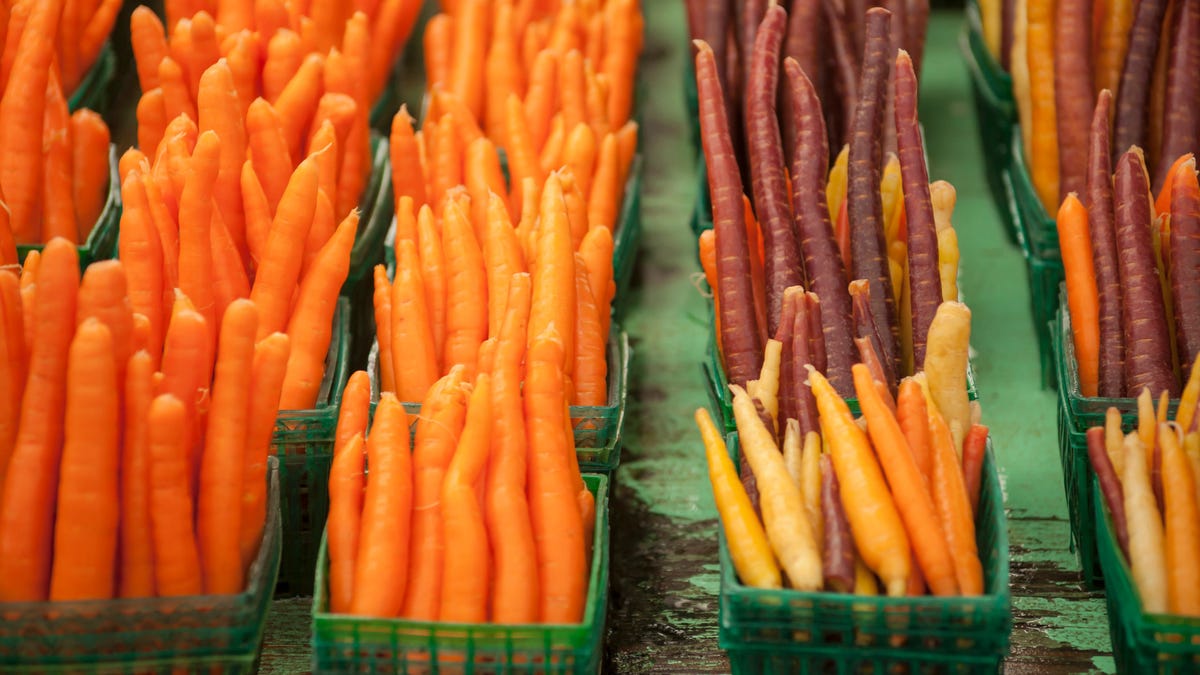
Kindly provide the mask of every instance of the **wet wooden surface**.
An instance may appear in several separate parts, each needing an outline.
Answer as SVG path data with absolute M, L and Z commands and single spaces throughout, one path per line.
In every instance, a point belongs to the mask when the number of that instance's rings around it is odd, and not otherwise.
M 718 582 L 716 520 L 701 447 L 690 414 L 707 403 L 699 362 L 705 350 L 705 303 L 694 287 L 695 245 L 689 225 L 695 186 L 692 149 L 687 136 L 682 77 L 687 41 L 682 1 L 645 0 L 647 36 L 643 66 L 647 82 L 642 133 L 646 159 L 643 204 L 644 233 L 626 326 L 634 346 L 624 450 L 612 500 L 612 576 L 604 665 L 605 673 L 728 673 L 729 662 L 717 645 Z M 962 286 L 974 312 L 974 363 L 986 423 L 992 427 L 1010 519 L 1014 627 L 1006 674 L 1048 674 L 1113 671 L 1102 595 L 1083 590 L 1069 542 L 1054 419 L 1054 394 L 1038 390 L 1038 359 L 1028 303 L 1028 285 L 1019 250 L 1005 239 L 985 185 L 967 78 L 957 46 L 962 14 L 946 10 L 933 14 L 921 99 L 932 179 L 950 179 L 959 190 L 955 221 L 962 249 Z M 262 673 L 300 673 L 309 669 L 309 598 L 275 602 L 264 643 Z

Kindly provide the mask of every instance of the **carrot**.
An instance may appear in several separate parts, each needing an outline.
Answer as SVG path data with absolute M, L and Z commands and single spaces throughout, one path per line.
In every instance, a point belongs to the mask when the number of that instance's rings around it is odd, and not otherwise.
M 288 83 L 299 70 L 305 56 L 300 35 L 291 29 L 283 28 L 267 39 L 267 49 L 262 70 L 263 98 L 272 103 L 277 101 Z
M 867 280 L 854 280 L 849 285 L 849 290 L 852 300 L 852 317 L 854 321 L 855 333 L 858 337 L 867 339 L 871 344 L 871 349 L 877 356 L 882 354 L 882 340 L 879 328 L 874 322 L 870 309 L 870 286 Z M 896 375 L 891 361 L 887 361 L 880 358 L 879 360 L 884 371 L 884 376 L 889 383 L 895 380 Z
M 859 552 L 867 566 L 882 578 L 891 596 L 903 595 L 907 587 L 911 561 L 909 541 L 899 514 L 884 481 L 884 476 L 872 452 L 865 434 L 853 421 L 845 403 L 821 374 L 810 367 L 809 379 L 821 416 L 822 437 L 828 440 L 831 455 L 841 488 L 841 499 Z
M 805 283 L 803 263 L 793 229 L 791 206 L 787 198 L 787 182 L 783 171 L 784 161 L 776 108 L 780 51 L 782 47 L 787 17 L 783 7 L 774 5 L 767 9 L 761 25 L 757 29 L 748 82 L 746 123 L 753 195 L 762 228 L 764 244 L 764 270 L 766 281 L 767 333 L 773 335 L 777 333 L 784 289 Z
M 713 197 L 714 228 L 717 238 L 718 283 L 716 289 L 720 318 L 722 351 L 730 382 L 741 385 L 753 378 L 761 367 L 761 344 L 759 335 L 754 328 L 752 292 L 749 270 L 749 249 L 746 242 L 744 214 L 740 200 L 743 189 L 731 138 L 713 51 L 706 43 L 698 42 L 695 67 L 699 92 L 701 123 L 710 192 Z
M 484 67 L 490 3 L 482 0 L 463 0 L 454 17 L 454 35 L 452 43 L 456 46 L 450 56 L 450 68 L 448 73 L 447 88 L 464 103 L 476 119 L 483 118 Z
M 1126 437 L 1124 444 L 1125 465 L 1122 483 L 1125 501 L 1125 513 L 1128 520 L 1130 564 L 1135 584 L 1141 599 L 1144 611 L 1151 613 L 1162 613 L 1168 610 L 1168 585 L 1163 536 L 1163 522 L 1150 485 L 1144 449 L 1137 435 L 1133 434 Z
M 559 63 L 559 55 L 551 49 L 543 49 L 537 56 L 530 70 L 529 80 L 523 103 L 524 114 L 534 148 L 541 150 L 545 145 L 550 132 L 550 126 L 557 107 L 557 87 Z
M 857 592 L 855 580 L 855 563 L 856 553 L 849 524 L 843 504 L 839 482 L 831 457 L 828 453 L 823 453 L 819 459 L 821 479 L 820 496 L 824 525 L 823 567 L 825 574 L 825 585 L 833 591 L 843 593 Z
M 1154 185 L 1165 186 L 1169 178 L 1174 172 L 1175 166 L 1167 164 L 1174 159 L 1194 151 L 1200 143 L 1200 119 L 1186 102 L 1189 86 L 1185 73 L 1194 72 L 1200 65 L 1200 8 L 1193 3 L 1181 2 L 1176 13 L 1173 36 L 1170 40 L 1164 108 L 1166 112 L 1162 119 L 1162 139 Z
M 446 257 L 446 336 L 442 362 L 446 368 L 461 364 L 465 367 L 465 376 L 472 380 L 477 370 L 477 348 L 487 337 L 487 309 L 488 286 L 483 256 L 466 214 L 454 204 L 448 203 L 443 218 L 444 246 L 457 254 Z
M 151 8 L 139 5 L 130 15 L 130 37 L 141 91 L 145 92 L 158 87 L 157 69 L 159 63 L 168 53 L 165 31 L 162 23 Z
M 313 219 L 317 194 L 317 158 L 310 156 L 302 161 L 292 175 L 274 217 L 263 257 L 259 262 L 258 269 L 249 297 L 259 309 L 258 339 L 285 328 L 302 262 L 302 250 Z
M 842 144 L 849 143 L 852 132 L 852 119 L 859 96 L 860 80 L 859 82 L 861 45 L 855 43 L 854 37 L 850 35 L 848 23 L 835 4 L 822 2 L 823 17 L 829 30 L 834 74 L 833 90 L 838 94 L 837 109 L 831 112 L 832 128 L 831 142 Z M 830 209 L 832 213 L 836 213 L 836 209 Z
M 818 189 L 827 172 L 828 148 L 820 104 L 812 83 L 796 61 L 785 59 L 784 66 L 789 82 L 792 116 L 790 127 L 796 129 L 796 146 L 791 165 L 793 210 L 797 218 L 798 237 L 811 287 L 823 301 L 822 326 L 829 361 L 826 375 L 839 393 L 848 394 L 852 383 L 848 372 L 855 359 L 851 346 L 839 336 L 851 335 L 850 297 L 846 289 L 846 275 L 829 220 L 827 201 Z
M 529 443 L 529 495 L 540 590 L 540 621 L 550 623 L 571 623 L 579 621 L 582 614 L 587 587 L 587 565 L 582 516 L 576 502 L 578 474 L 571 475 L 572 441 L 564 434 L 566 406 L 563 365 L 565 353 L 555 327 L 551 325 L 533 340 L 527 352 L 527 373 L 524 388 L 525 421 Z M 535 328 L 531 317 L 530 329 Z
M 161 354 L 165 327 L 162 298 L 164 285 L 162 245 L 155 227 L 140 173 L 135 172 L 122 184 L 122 199 L 124 203 L 118 242 L 118 249 L 122 263 L 128 270 L 129 299 L 132 310 L 146 316 L 150 323 L 150 352 L 155 355 Z
M 1192 468 L 1175 430 L 1168 425 L 1160 424 L 1158 436 L 1161 440 L 1164 501 L 1164 544 L 1167 575 L 1168 607 L 1171 613 L 1186 616 L 1200 616 L 1200 570 L 1193 563 L 1200 554 L 1200 508 L 1197 504 L 1196 478 L 1192 475 Z
M 241 248 L 233 240 L 219 212 L 214 210 L 211 231 L 213 267 L 214 316 L 222 316 L 226 308 L 236 299 L 249 297 L 250 292 L 250 284 L 242 258 L 242 252 L 246 250 L 244 243 Z
M 981 494 L 982 468 L 987 447 L 988 427 L 980 424 L 972 424 L 964 441 L 962 461 L 962 471 L 973 515 L 977 516 L 979 512 L 979 503 Z
M 1058 202 L 1071 193 L 1082 193 L 1086 185 L 1086 162 L 1088 139 L 1088 123 L 1093 109 L 1094 95 L 1092 78 L 1093 68 L 1091 55 L 1092 27 L 1092 0 L 1056 0 L 1054 4 L 1053 33 L 1053 46 L 1054 108 L 1056 112 L 1060 178 Z
M 607 134 L 600 141 L 596 158 L 596 165 L 592 180 L 591 192 L 588 196 L 588 227 L 604 227 L 610 230 L 616 229 L 623 187 L 620 179 L 619 158 L 619 140 L 612 134 Z
M 272 333 L 255 344 L 252 380 L 250 391 L 250 408 L 246 424 L 245 467 L 242 476 L 241 514 L 238 520 L 240 527 L 238 537 L 242 568 L 248 569 L 256 556 L 263 539 L 263 527 L 266 523 L 266 461 L 275 427 L 275 416 L 280 407 L 280 393 L 283 388 L 283 376 L 287 369 L 288 355 L 292 349 L 288 336 L 281 333 Z
M 451 461 L 459 434 L 465 421 L 467 399 L 463 383 L 463 368 L 453 368 L 430 388 L 422 403 L 422 415 L 417 424 L 413 450 L 413 478 L 414 488 L 411 545 L 411 563 L 407 591 L 401 616 L 421 620 L 431 620 L 437 617 L 440 604 L 444 547 L 441 506 L 441 488 L 445 472 Z
M 1166 391 L 1173 396 L 1178 394 L 1179 386 L 1174 373 L 1163 297 L 1148 231 L 1150 209 L 1146 175 L 1140 152 L 1136 149 L 1121 156 L 1114 179 L 1116 206 L 1116 238 L 1118 246 L 1118 268 L 1123 291 L 1122 310 L 1126 352 L 1124 365 L 1127 393 L 1137 392 L 1148 386 L 1152 392 Z
M 125 422 L 120 467 L 120 535 L 118 573 L 119 598 L 155 597 L 155 563 L 153 553 L 150 468 L 150 407 L 154 398 L 153 387 L 154 360 L 149 352 L 140 351 L 129 360 L 125 385 L 123 414 Z
M 872 443 L 895 497 L 895 503 L 908 534 L 922 572 L 934 594 L 943 596 L 956 595 L 959 591 L 955 569 L 942 527 L 929 492 L 922 487 L 922 475 L 899 424 L 887 407 L 875 386 L 866 365 L 858 364 L 853 367 L 856 392 L 865 418 Z
M 40 183 L 41 225 L 40 242 L 60 235 L 74 242 L 80 241 L 80 231 L 76 224 L 72 197 L 73 149 L 68 108 L 56 76 L 52 74 L 44 94 L 44 117 L 42 125 L 44 138 L 41 169 L 43 173 Z
M 0 334 L 0 353 L 5 357 L 0 363 L 0 476 L 5 474 L 18 432 L 18 423 L 21 412 L 21 401 L 26 382 L 27 353 L 26 349 L 23 311 L 19 278 L 15 274 L 0 270 L 0 325 L 4 326 Z M 0 491 L 3 489 L 3 481 L 0 477 Z
M 1133 19 L 1136 3 L 1126 0 L 1109 0 L 1106 5 L 1094 51 L 1095 57 L 1095 91 L 1107 89 L 1116 93 L 1121 82 L 1123 65 L 1126 61 L 1130 38 L 1130 29 Z
M 1174 311 L 1175 333 L 1179 363 L 1187 368 L 1189 364 L 1195 364 L 1200 353 L 1200 314 L 1195 296 L 1200 279 L 1200 269 L 1197 265 L 1197 244 L 1200 240 L 1200 184 L 1197 180 L 1194 157 L 1185 162 L 1174 174 L 1170 213 L 1171 227 L 1169 245 L 1172 264 L 1169 273 Z
M 930 487 L 939 518 L 943 524 L 961 594 L 967 596 L 978 595 L 984 593 L 982 569 L 976 545 L 974 520 L 962 470 L 955 449 L 955 440 L 942 414 L 936 409 L 929 409 L 930 434 L 933 459 L 933 474 Z
M 397 200 L 404 196 L 410 196 L 418 208 L 426 203 L 425 179 L 416 145 L 416 140 L 412 127 L 412 119 L 408 114 L 406 105 L 401 107 L 392 120 L 389 149 L 393 168 L 392 176 L 394 192 Z
M 1027 157 L 1035 189 L 1044 208 L 1049 212 L 1060 197 L 1059 142 L 1057 128 L 1057 113 L 1055 93 L 1055 71 L 1054 34 L 1055 0 L 1027 0 L 1027 54 L 1030 88 L 1030 121 L 1029 132 L 1031 152 Z
M 888 74 L 888 41 L 889 13 L 881 8 L 873 8 L 866 14 L 867 45 L 864 57 L 862 84 L 853 120 L 854 133 L 850 144 L 848 213 L 850 226 L 851 274 L 854 279 L 865 279 L 870 283 L 871 314 L 880 334 L 880 358 L 893 365 L 893 372 L 899 372 L 900 354 L 897 346 L 899 334 L 894 290 L 891 283 L 885 252 L 881 198 L 879 188 L 882 160 L 880 140 L 883 127 L 883 110 Z
M 513 28 L 513 2 L 496 2 L 492 25 L 492 39 L 485 57 L 484 74 L 486 83 L 483 121 L 488 136 L 502 146 L 507 146 L 505 105 L 509 94 L 522 94 L 524 89 L 524 73 L 521 68 L 513 66 L 517 61 L 516 33 Z
M 330 508 L 327 530 L 330 564 L 330 609 L 336 613 L 350 612 L 354 592 L 364 491 L 364 434 L 356 430 L 344 436 L 345 440 L 335 451 L 329 482 Z M 389 576 L 403 581 L 407 570 Z M 394 395 L 384 392 L 384 396 L 394 399 Z M 342 435 L 341 422 L 337 432 Z M 399 545 L 406 545 L 408 541 L 401 541 Z
M 780 571 L 762 525 L 759 521 L 737 475 L 724 443 L 706 410 L 699 407 L 694 416 L 704 440 L 710 480 L 732 559 L 740 581 L 749 586 L 763 588 L 780 588 L 782 584 Z
M 425 297 L 432 342 L 434 349 L 431 383 L 436 378 L 438 373 L 443 372 L 442 361 L 446 341 L 447 289 L 447 269 L 443 250 L 441 228 L 436 224 L 432 209 L 424 205 L 416 219 L 417 243 L 419 250 L 419 263 Z
M 1088 226 L 1088 212 L 1072 192 L 1067 196 L 1058 212 L 1057 225 L 1067 282 L 1067 291 L 1075 349 L 1079 370 L 1080 387 L 1084 396 L 1093 397 L 1097 395 L 1098 389 L 1100 361 L 1099 300 Z
M 569 376 L 575 361 L 576 290 L 574 249 L 570 234 L 570 228 L 563 203 L 561 184 L 557 174 L 552 174 L 545 184 L 540 205 L 536 254 L 531 265 L 533 294 L 529 324 L 529 335 L 538 336 L 552 326 L 560 333 L 559 339 L 563 350 L 563 372 Z
M 207 131 L 200 135 L 191 161 L 192 169 L 180 198 L 180 236 L 179 287 L 193 302 L 210 327 L 216 327 L 216 300 L 213 285 L 213 258 L 211 228 L 214 194 L 220 166 L 221 141 L 215 132 Z M 214 331 L 212 342 L 216 344 Z
M 54 531 L 54 563 L 51 570 L 49 599 L 53 601 L 107 599 L 114 596 L 119 512 L 118 504 L 119 454 L 118 399 L 111 395 L 118 382 L 116 365 L 112 357 L 113 343 L 109 329 L 99 319 L 91 318 L 80 325 L 72 342 L 68 362 L 65 428 Z M 85 558 L 89 564 L 78 564 Z
M 968 358 L 971 312 L 966 305 L 956 302 L 947 302 L 940 305 L 930 327 L 927 358 L 924 371 L 927 379 L 930 396 L 936 408 L 944 418 L 947 426 L 953 433 L 956 457 L 961 457 L 962 441 L 971 424 L 970 406 L 966 388 L 966 370 Z
M 284 138 L 287 142 L 290 156 L 294 158 L 301 156 L 305 132 L 310 128 L 311 122 L 323 89 L 324 57 L 314 52 L 305 57 L 295 75 L 290 79 L 273 104 L 281 120 Z
M 1121 293 L 1114 216 L 1113 190 L 1109 136 L 1109 124 L 1112 96 L 1108 90 L 1099 93 L 1092 122 L 1088 156 L 1087 191 L 1087 215 L 1091 237 L 1095 276 L 1099 303 L 1099 319 L 1098 394 L 1108 398 L 1123 396 L 1125 392 L 1124 379 L 1124 338 L 1122 326 Z
M 1096 473 L 1103 497 L 1111 515 L 1119 546 L 1123 554 L 1129 556 L 1129 531 L 1125 514 L 1124 493 L 1119 472 L 1112 462 L 1106 449 L 1105 433 L 1102 427 L 1095 427 L 1087 431 L 1088 453 L 1091 466 Z
M 506 103 L 506 124 L 507 141 L 506 150 L 509 163 L 510 183 L 513 187 L 510 196 L 510 210 L 514 218 L 521 218 L 525 192 L 525 179 L 531 179 L 539 186 L 545 182 L 545 176 L 537 161 L 537 149 L 525 118 L 520 100 L 515 93 L 510 95 Z
M 109 151 L 110 135 L 107 127 L 99 115 L 87 109 L 80 109 L 71 115 L 70 122 L 73 154 L 72 159 L 72 192 L 74 207 L 74 219 L 80 234 L 80 239 L 85 241 L 98 219 L 106 202 L 109 171 Z
M 64 239 L 56 238 L 47 243 L 40 257 L 30 318 L 33 330 L 31 338 L 26 341 L 29 351 L 28 377 L 23 398 L 16 442 L 7 465 L 0 457 L 0 471 L 5 471 L 0 508 L 0 601 L 45 600 L 49 591 L 53 521 L 53 508 L 58 481 L 60 453 L 63 440 L 64 404 L 67 394 L 68 354 L 74 331 L 79 270 L 75 247 Z
M 1144 146 L 1148 140 L 1148 114 L 1152 75 L 1160 40 L 1160 31 L 1168 6 L 1167 0 L 1151 0 L 1135 3 L 1134 18 L 1129 34 L 1127 54 L 1116 94 L 1116 106 L 1112 150 L 1115 163 L 1132 146 Z
M 500 196 L 502 206 L 507 195 L 507 190 L 496 147 L 492 141 L 486 138 L 480 137 L 468 145 L 466 153 L 464 175 L 465 181 L 471 200 L 471 210 L 472 222 L 479 245 L 485 248 L 491 202 L 490 195 L 493 193 Z M 506 206 L 503 211 L 505 220 L 509 220 Z
M 155 398 L 149 410 L 150 491 L 150 512 L 153 530 L 156 595 L 163 597 L 199 595 L 204 590 L 196 538 L 193 528 L 193 511 L 187 455 L 186 437 L 177 432 L 183 427 L 187 414 L 184 406 L 175 396 L 163 394 Z
M 406 573 L 410 551 L 409 534 L 413 515 L 414 457 L 410 456 L 409 428 L 403 407 L 394 394 L 386 392 L 381 395 L 371 433 L 366 444 L 368 463 L 372 469 L 362 501 L 361 530 L 358 534 L 358 548 L 355 561 L 352 599 L 347 611 L 356 615 L 392 617 L 400 612 L 413 579 Z M 354 527 L 357 523 L 342 521 L 336 524 L 342 527 Z M 352 443 L 346 450 L 353 451 L 358 444 Z

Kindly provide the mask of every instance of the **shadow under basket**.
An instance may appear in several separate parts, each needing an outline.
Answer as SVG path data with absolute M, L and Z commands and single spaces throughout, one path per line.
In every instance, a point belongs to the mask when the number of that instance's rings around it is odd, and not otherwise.
M 984 573 L 984 595 L 972 597 L 891 597 L 752 588 L 741 584 L 734 569 L 723 529 L 719 528 L 721 577 L 719 643 L 728 653 L 734 674 L 793 673 L 995 673 L 1008 652 L 1012 622 L 1009 585 L 1009 551 L 1003 499 L 990 438 L 983 467 L 979 515 L 976 519 L 976 540 Z M 736 454 L 736 436 L 730 435 L 730 451 Z
M 327 542 L 323 538 L 313 608 L 313 670 L 322 673 L 367 673 L 386 674 L 449 673 L 469 675 L 528 673 L 585 675 L 599 672 L 607 607 L 609 563 L 609 479 L 602 475 L 585 474 L 582 478 L 595 497 L 596 513 L 587 599 L 582 623 L 571 625 L 540 625 L 466 624 L 358 617 L 329 613 L 327 584 L 328 570 Z
M 1139 675 L 1152 673 L 1175 675 L 1200 673 L 1200 617 L 1149 614 L 1144 611 L 1128 564 L 1117 542 L 1110 515 L 1104 503 L 1101 492 L 1093 477 L 1094 508 L 1099 517 L 1096 522 L 1096 535 L 1101 565 L 1107 580 L 1106 599 L 1113 654 L 1119 672 Z
M 268 512 L 258 554 L 248 570 L 246 590 L 234 595 L 67 602 L 0 603 L 0 672 L 108 675 L 167 675 L 220 672 L 228 675 L 256 673 L 258 656 L 280 561 L 282 535 L 279 500 L 280 484 L 277 459 L 268 458 Z

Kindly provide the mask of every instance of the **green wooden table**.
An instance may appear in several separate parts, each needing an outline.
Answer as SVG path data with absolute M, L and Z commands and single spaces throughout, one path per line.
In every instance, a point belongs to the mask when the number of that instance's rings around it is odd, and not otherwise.
M 623 454 L 612 502 L 612 580 L 605 664 L 607 673 L 728 673 L 729 663 L 717 646 L 718 581 L 716 518 L 701 445 L 690 414 L 707 403 L 700 365 L 706 345 L 706 304 L 694 285 L 696 245 L 688 224 L 695 193 L 694 150 L 689 143 L 682 83 L 683 64 L 688 55 L 683 3 L 676 0 L 644 1 L 647 37 L 642 66 L 648 83 L 641 134 L 646 159 L 643 204 L 644 233 L 626 324 L 635 349 Z M 935 11 L 930 28 L 920 104 L 930 157 L 931 180 L 949 179 L 959 191 L 955 218 L 962 254 L 962 289 L 974 312 L 973 357 L 985 421 L 992 429 L 1010 519 L 1014 628 L 1007 673 L 1113 672 L 1103 597 L 1083 589 L 1071 551 L 1057 447 L 1054 394 L 1039 390 L 1038 354 L 1030 315 L 1028 285 L 1019 249 L 1007 242 L 996 210 L 986 191 L 967 77 L 957 46 L 962 12 Z M 262 673 L 300 673 L 309 669 L 310 598 L 278 600 L 273 607 L 263 652 Z

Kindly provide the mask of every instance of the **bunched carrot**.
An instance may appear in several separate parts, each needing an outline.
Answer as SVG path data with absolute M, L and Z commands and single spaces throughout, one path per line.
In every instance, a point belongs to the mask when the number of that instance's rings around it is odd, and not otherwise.
M 358 433 L 348 433 L 344 442 L 336 449 L 331 467 L 329 484 L 330 506 L 327 528 L 327 542 L 329 553 L 329 576 L 330 609 L 335 613 L 345 613 L 350 610 L 354 593 L 364 488 L 365 435 Z M 393 576 L 403 578 L 408 571 L 397 569 Z M 341 423 L 337 431 L 342 432 Z
M 286 334 L 275 333 L 255 344 L 252 378 L 249 396 L 249 408 L 243 460 L 244 464 L 241 509 L 239 520 L 239 546 L 243 567 L 247 570 L 257 555 L 266 521 L 267 503 L 267 457 L 270 449 L 290 348 L 290 340 Z
M 119 583 L 118 596 L 125 598 L 156 596 L 151 504 L 150 408 L 154 398 L 154 360 L 150 353 L 143 350 L 131 357 L 128 365 L 124 393 L 123 417 L 124 421 L 123 447 L 120 459 L 120 535 L 117 577 Z
M 177 433 L 184 423 L 186 412 L 182 403 L 169 393 L 154 398 L 149 414 L 151 467 L 150 471 L 151 491 L 150 503 L 153 531 L 156 592 L 161 597 L 200 595 L 203 591 L 201 567 L 193 523 L 193 505 L 190 487 L 190 469 L 186 460 L 186 436 Z

